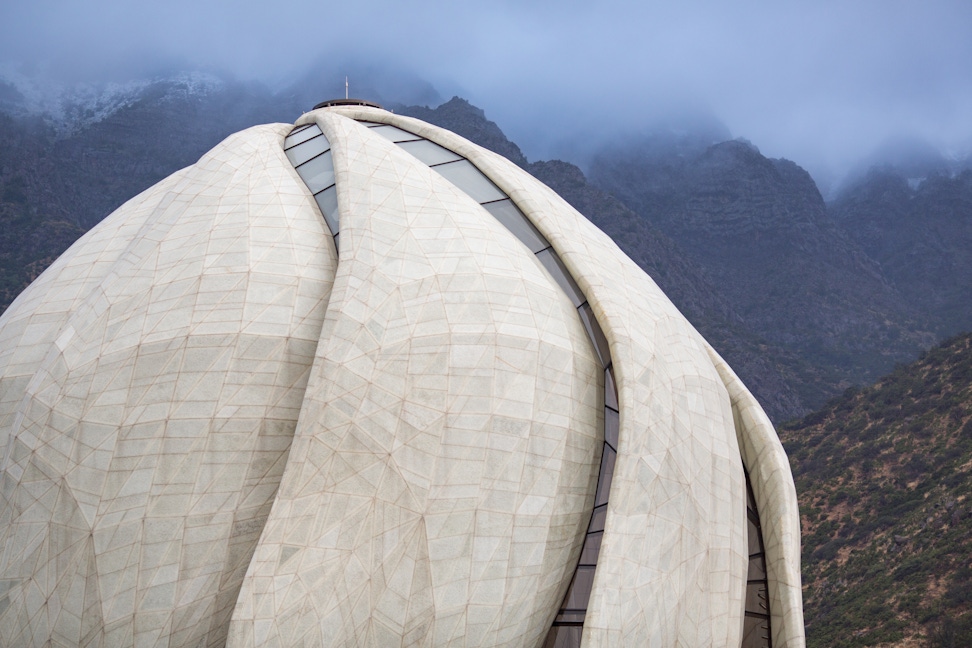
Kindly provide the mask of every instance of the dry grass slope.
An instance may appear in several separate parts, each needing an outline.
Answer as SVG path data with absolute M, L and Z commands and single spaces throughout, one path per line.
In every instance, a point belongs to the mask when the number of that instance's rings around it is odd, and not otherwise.
M 938 646 L 965 645 L 972 630 L 972 466 L 972 335 L 961 335 L 947 341 L 865 389 L 851 389 L 815 413 L 781 427 L 780 435 L 791 459 L 802 511 L 804 552 L 804 589 L 808 642 L 811 647 L 833 646 L 916 645 Z

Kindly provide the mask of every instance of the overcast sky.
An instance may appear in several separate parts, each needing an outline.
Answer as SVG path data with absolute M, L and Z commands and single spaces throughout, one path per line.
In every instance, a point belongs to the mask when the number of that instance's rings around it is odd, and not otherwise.
M 767 155 L 787 157 L 814 170 L 845 166 L 892 135 L 918 136 L 953 153 L 972 150 L 972 1 L 938 1 L 688 2 L 556 1 L 441 2 L 366 0 L 334 2 L 285 0 L 273 3 L 242 0 L 165 0 L 158 2 L 107 0 L 7 0 L 0 4 L 0 61 L 23 63 L 64 79 L 124 78 L 161 65 L 203 66 L 280 86 L 302 73 L 313 60 L 359 58 L 409 69 L 433 83 L 445 97 L 458 93 L 480 107 L 534 158 L 549 155 L 567 127 L 583 132 L 592 119 L 609 120 L 621 130 L 637 131 L 664 113 L 687 106 L 717 115 L 735 135 L 748 138 Z

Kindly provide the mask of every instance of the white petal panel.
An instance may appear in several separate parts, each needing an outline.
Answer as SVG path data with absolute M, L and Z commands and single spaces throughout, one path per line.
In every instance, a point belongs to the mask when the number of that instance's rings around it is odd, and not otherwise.
M 576 561 L 589 513 L 600 444 L 599 370 L 575 310 L 528 250 L 478 204 L 413 157 L 357 123 L 326 112 L 317 119 L 333 146 L 342 237 L 340 262 L 318 352 L 282 486 L 234 613 L 229 646 L 536 645 L 544 636 Z
M 746 465 L 750 467 L 750 475 L 761 519 L 763 536 L 767 551 L 766 564 L 768 579 L 771 617 L 772 643 L 776 646 L 802 646 L 804 639 L 800 562 L 801 548 L 799 515 L 797 497 L 788 459 L 771 423 L 752 395 L 722 358 L 709 346 L 709 352 L 730 394 L 740 449 Z
M 621 438 L 604 539 L 584 631 L 584 645 L 739 645 L 741 633 L 746 574 L 745 485 L 734 409 L 744 410 L 753 423 L 738 415 L 739 438 L 773 450 L 760 454 L 743 451 L 761 510 L 766 507 L 769 523 L 764 522 L 767 562 L 776 565 L 770 584 L 774 645 L 799 647 L 804 644 L 799 576 L 799 522 L 795 494 L 783 451 L 764 413 L 738 382 L 729 379 L 705 342 L 650 279 L 601 232 L 549 189 L 506 160 L 446 131 L 415 120 L 367 108 L 339 108 L 342 113 L 355 118 L 387 122 L 427 138 L 468 158 L 508 195 L 552 244 L 590 302 L 611 344 L 621 401 Z
M 16 301 L 0 320 L 0 442 L 4 450 L 0 496 L 0 581 L 8 584 L 0 624 L 0 645 L 133 645 L 193 646 L 222 644 L 241 582 L 283 472 L 335 269 L 333 246 L 311 198 L 281 150 L 287 125 L 256 127 L 230 137 L 194 165 L 134 198 L 75 244 Z

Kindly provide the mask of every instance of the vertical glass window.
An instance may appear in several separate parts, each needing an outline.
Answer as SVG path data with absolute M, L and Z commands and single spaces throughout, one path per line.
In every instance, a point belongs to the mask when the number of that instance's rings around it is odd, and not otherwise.
M 571 300 L 575 307 L 579 307 L 587 301 L 580 289 L 576 284 L 557 254 L 556 254 L 551 247 L 543 250 L 536 255 L 538 259 L 554 280 L 558 284 Z
M 421 140 L 407 141 L 399 144 L 401 148 L 405 150 L 424 163 L 429 166 L 433 166 L 464 159 L 462 157 L 447 149 L 425 139 Z
M 535 254 L 550 247 L 549 243 L 509 198 L 482 204 L 490 213 L 506 227 Z
M 338 232 L 337 199 L 336 186 L 332 184 L 329 188 L 315 195 L 315 199 L 323 215 L 325 220 L 332 232 Z
M 412 140 L 420 140 L 419 136 L 413 134 L 393 126 L 389 125 L 382 125 L 378 126 L 372 127 L 372 131 L 379 134 L 393 142 L 397 143 Z
M 617 448 L 620 423 L 620 417 L 618 412 L 607 406 L 605 408 L 605 420 L 604 424 L 605 430 L 605 442 L 610 446 L 616 450 Z
M 285 139 L 283 148 L 288 149 L 301 143 L 322 133 L 316 124 L 310 124 L 294 129 Z
M 607 504 L 610 487 L 617 455 L 616 451 L 606 444 L 603 449 L 600 469 L 595 500 L 595 506 Z
M 747 529 L 749 553 L 749 561 L 746 592 L 744 604 L 744 626 L 742 648 L 772 648 L 768 583 L 766 569 L 764 544 L 759 517 L 748 471 L 745 472 L 747 496 Z
M 330 149 L 328 141 L 322 134 L 320 134 L 286 150 L 286 154 L 288 158 L 295 167 L 300 165 L 312 158 Z
M 605 382 L 605 395 L 606 397 L 605 406 L 619 412 L 616 388 L 614 377 L 613 366 L 606 369 Z
M 334 238 L 335 246 L 338 249 L 338 237 L 339 229 L 336 191 L 333 164 L 329 143 L 316 123 L 295 128 L 284 140 L 285 153 L 300 177 L 314 196 L 326 224 Z
M 331 151 L 326 152 L 313 158 L 303 164 L 297 167 L 298 172 L 313 194 L 334 184 L 334 172 Z
M 481 203 L 506 198 L 505 194 L 500 191 L 486 176 L 467 160 L 463 159 L 456 161 L 434 166 L 434 169 L 477 202 Z
M 598 356 L 601 361 L 603 367 L 610 364 L 610 353 L 608 343 L 604 334 L 595 317 L 592 309 L 586 301 L 578 309 L 588 335 L 593 343 Z
M 565 625 L 552 628 L 543 645 L 543 648 L 580 648 L 583 629 L 582 623 L 570 626 Z

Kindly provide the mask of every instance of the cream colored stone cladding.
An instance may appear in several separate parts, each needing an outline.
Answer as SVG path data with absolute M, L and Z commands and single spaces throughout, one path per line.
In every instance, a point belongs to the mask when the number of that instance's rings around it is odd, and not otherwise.
M 341 235 L 339 254 L 316 204 L 282 150 L 290 125 L 261 126 L 233 135 L 200 160 L 128 202 L 73 245 L 0 318 L 0 646 L 541 646 L 572 578 L 591 513 L 603 432 L 602 372 L 574 306 L 529 250 L 464 191 L 355 119 L 394 124 L 465 156 L 507 194 L 552 245 L 584 292 L 610 344 L 621 410 L 617 463 L 583 636 L 583 646 L 739 646 L 748 564 L 744 464 L 750 474 L 766 546 L 773 647 L 803 646 L 797 501 L 785 454 L 771 425 L 748 391 L 648 277 L 603 234 L 550 190 L 508 161 L 440 128 L 365 106 L 313 110 L 297 123 L 317 123 L 331 145 Z

